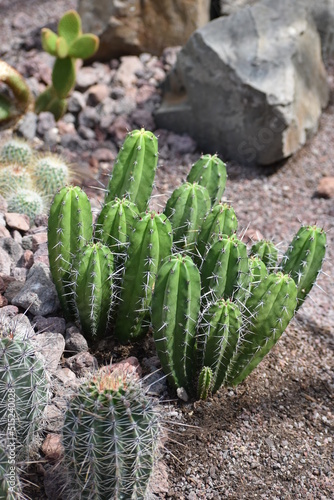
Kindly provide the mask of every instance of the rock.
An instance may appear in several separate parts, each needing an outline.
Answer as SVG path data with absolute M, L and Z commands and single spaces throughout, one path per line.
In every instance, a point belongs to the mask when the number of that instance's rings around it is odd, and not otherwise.
M 120 142 L 124 140 L 127 134 L 131 129 L 131 127 L 128 121 L 126 116 L 120 115 L 121 116 L 117 116 L 112 124 L 109 129 L 110 134 L 114 135 L 116 139 Z
M 26 282 L 19 292 L 12 300 L 12 304 L 25 309 L 29 309 L 29 312 L 34 315 L 39 315 L 43 316 L 54 313 L 58 310 L 60 306 L 56 290 L 51 277 L 49 268 L 44 264 L 40 262 L 36 262 L 31 268 L 28 273 Z
M 37 122 L 37 116 L 34 112 L 28 111 L 19 122 L 17 130 L 18 134 L 19 135 L 23 136 L 25 139 L 29 140 L 33 140 L 36 134 Z
M 89 88 L 89 89 L 87 93 L 87 105 L 90 106 L 95 106 L 103 101 L 109 94 L 109 88 L 107 85 L 103 84 L 96 84 Z
M 88 345 L 86 340 L 84 336 L 80 332 L 77 327 L 73 326 L 66 329 L 65 342 L 66 351 L 70 353 L 77 353 L 84 352 L 88 351 Z
M 21 281 L 15 280 L 13 277 L 13 281 L 10 282 L 7 287 L 4 295 L 11 305 L 12 301 L 17 294 L 21 291 L 24 286 L 25 283 Z M 1 251 L 0 254 L 1 256 Z
M 32 235 L 32 251 L 35 252 L 39 249 L 42 244 L 46 244 L 47 242 L 47 233 L 46 231 L 42 231 Z
M 170 148 L 174 154 L 178 154 L 183 155 L 189 153 L 194 153 L 196 149 L 196 144 L 194 140 L 187 135 L 168 134 L 167 143 Z
M 136 73 L 144 70 L 144 66 L 139 57 L 133 56 L 125 56 L 121 58 L 121 63 L 119 67 L 115 76 L 115 82 L 122 85 L 124 87 L 130 87 L 136 82 L 137 78 Z
M 20 231 L 25 232 L 29 230 L 30 226 L 30 221 L 28 216 L 24 214 L 12 213 L 7 212 L 5 215 L 6 222 L 8 227 L 12 229 L 16 229 Z
M 12 260 L 8 254 L 4 249 L 0 247 L 0 273 L 3 274 L 10 275 L 11 271 L 12 264 L 13 264 Z
M 26 269 L 30 269 L 32 266 L 34 262 L 34 255 L 32 251 L 30 250 L 24 250 L 23 254 L 18 262 L 18 266 Z
M 9 231 L 4 226 L 0 225 L 0 238 L 6 238 L 11 236 Z
M 316 194 L 320 197 L 330 199 L 330 198 L 334 198 L 334 177 L 323 177 L 320 181 L 318 185 Z
M 60 368 L 55 372 L 55 376 L 63 383 L 65 387 L 69 385 L 69 386 L 76 385 L 76 381 L 77 381 L 75 373 L 72 370 L 68 368 Z
M 16 264 L 18 263 L 23 253 L 23 250 L 20 244 L 16 243 L 12 238 L 2 238 L 0 241 L 0 247 L 7 252 L 7 254 L 11 257 L 12 261 Z
M 98 364 L 96 358 L 88 352 L 81 352 L 65 360 L 65 364 L 79 377 L 84 377 L 94 372 L 98 369 Z
M 86 105 L 85 97 L 84 96 L 81 92 L 77 91 L 73 91 L 71 95 L 68 100 L 68 111 L 72 113 L 77 113 L 84 109 Z
M 28 271 L 27 269 L 20 267 L 15 267 L 13 270 L 13 276 L 15 280 L 25 282 Z
M 45 430 L 51 432 L 57 431 L 61 431 L 64 421 L 64 415 L 62 411 L 55 405 L 54 404 L 50 404 L 48 405 L 47 405 L 44 411 L 43 416 L 46 422 L 46 425 Z M 57 376 L 58 371 L 62 371 L 61 370 L 57 370 L 56 375 Z
M 54 332 L 59 333 L 63 335 L 65 334 L 66 327 L 66 323 L 64 319 L 59 317 L 50 317 L 46 318 L 42 316 L 34 316 L 34 327 L 37 332 Z
M 57 369 L 60 360 L 64 351 L 65 345 L 65 341 L 63 336 L 59 333 L 47 332 L 36 335 L 32 342 L 37 352 L 41 354 L 46 361 L 46 368 L 50 373 L 54 373 Z
M 79 90 L 84 91 L 88 89 L 90 87 L 98 83 L 99 78 L 97 73 L 95 69 L 89 66 L 85 67 L 81 67 L 77 73 L 76 82 L 76 88 Z M 74 110 L 69 108 L 69 111 L 76 111 Z M 76 97 L 78 97 L 77 95 L 76 93 Z
M 78 120 L 79 121 L 79 125 L 89 128 L 94 128 L 94 126 L 98 123 L 99 119 L 98 114 L 96 110 L 96 108 L 87 106 L 80 112 Z
M 101 60 L 106 60 L 128 54 L 139 54 L 145 52 L 160 55 L 165 47 L 183 45 L 194 30 L 204 25 L 210 20 L 209 16 L 210 0 L 160 0 L 144 0 L 131 0 L 130 6 L 128 1 L 120 0 L 79 0 L 78 11 L 82 19 L 83 31 L 92 32 L 100 37 L 100 47 L 94 58 Z
M 41 112 L 38 116 L 37 132 L 42 136 L 48 131 L 56 126 L 56 122 L 54 116 L 51 112 Z
M 0 308 L 4 308 L 4 307 L 8 306 L 8 300 L 4 296 L 0 294 Z
M 178 55 L 177 63 L 167 79 L 163 104 L 154 116 L 158 127 L 171 129 L 178 133 L 188 132 L 206 153 L 221 153 L 224 158 L 230 158 L 246 164 L 257 163 L 263 165 L 272 164 L 295 153 L 317 129 L 322 108 L 327 105 L 329 93 L 325 70 L 321 58 L 319 35 L 308 17 L 306 9 L 300 1 L 292 2 L 288 0 L 263 0 L 252 7 L 247 7 L 228 17 L 218 18 L 195 32 Z
M 56 434 L 50 433 L 46 437 L 42 445 L 41 450 L 45 456 L 45 459 L 52 462 L 58 462 L 62 457 L 64 453 L 64 449 L 62 443 L 62 439 L 60 434 Z

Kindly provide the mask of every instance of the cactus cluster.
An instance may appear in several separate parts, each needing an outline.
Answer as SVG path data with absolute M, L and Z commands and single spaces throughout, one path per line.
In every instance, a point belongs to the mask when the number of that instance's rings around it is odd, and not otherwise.
M 163 215 L 147 210 L 157 164 L 157 140 L 151 132 L 140 129 L 129 133 L 118 156 L 106 191 L 105 200 L 94 229 L 91 225 L 90 207 L 87 198 L 79 188 L 66 187 L 57 194 L 51 209 L 49 223 L 49 254 L 52 273 L 65 314 L 79 322 L 85 335 L 91 339 L 100 338 L 112 331 L 121 342 L 139 339 L 152 326 L 156 347 L 163 368 L 175 389 L 182 388 L 192 396 L 204 397 L 217 391 L 222 384 L 237 385 L 253 370 L 278 340 L 311 289 L 321 268 L 325 253 L 326 233 L 315 225 L 300 228 L 281 261 L 274 243 L 268 240 L 257 241 L 250 249 L 237 236 L 238 221 L 233 208 L 221 200 L 226 180 L 226 165 L 215 156 L 204 155 L 193 165 L 185 183 L 176 189 L 168 200 Z M 72 195 L 72 202 L 63 201 Z
M 69 487 L 71 498 L 82 499 L 100 498 L 107 499 L 145 499 L 157 456 L 161 432 L 159 416 L 152 402 L 147 396 L 139 381 L 124 372 L 115 371 L 111 373 L 105 370 L 81 387 L 77 395 L 70 401 L 66 415 L 63 431 L 63 441 L 65 452 L 65 462 L 69 475 Z
M 54 115 L 56 120 L 60 119 L 66 111 L 67 105 L 66 98 L 75 85 L 76 75 L 76 59 L 86 59 L 94 55 L 98 48 L 99 44 L 99 40 L 97 36 L 92 34 L 82 34 L 81 19 L 76 10 L 70 10 L 63 15 L 58 24 L 58 35 L 47 28 L 42 28 L 42 46 L 44 50 L 56 58 L 52 73 L 52 84 L 42 93 L 38 97 L 35 104 L 35 109 L 37 113 L 44 111 L 50 111 Z
M 8 211 L 11 212 L 23 213 L 29 216 L 31 222 L 33 222 L 36 216 L 42 213 L 46 213 L 54 195 L 60 188 L 69 183 L 71 174 L 69 168 L 63 159 L 57 155 L 49 153 L 37 154 L 26 140 L 17 138 L 13 138 L 4 142 L 0 147 L 0 194 L 5 197 L 8 203 Z

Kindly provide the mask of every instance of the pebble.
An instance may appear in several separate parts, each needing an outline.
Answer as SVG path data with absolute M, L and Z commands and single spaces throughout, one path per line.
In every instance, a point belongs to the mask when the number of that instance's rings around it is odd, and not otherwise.
M 7 226 L 12 229 L 16 229 L 23 232 L 27 232 L 29 230 L 30 226 L 30 221 L 28 216 L 24 214 L 11 213 L 7 212 L 6 214 L 5 212 L 5 218 Z
M 317 188 L 317 195 L 320 197 L 328 199 L 333 198 L 334 198 L 334 177 L 332 177 L 326 176 L 328 177 L 323 177 L 320 181 Z
M 44 332 L 36 335 L 33 341 L 33 344 L 36 350 L 42 354 L 46 361 L 46 368 L 49 373 L 54 373 L 57 369 L 60 360 L 63 354 L 65 346 L 65 340 L 62 334 L 58 333 L 50 332 Z
M 88 351 L 88 346 L 87 341 L 80 331 L 76 326 L 72 326 L 66 329 L 65 340 L 65 346 L 66 352 L 71 354 L 75 353 L 75 354 Z
M 65 360 L 65 365 L 69 368 L 79 377 L 84 377 L 93 373 L 98 369 L 98 364 L 96 358 L 88 352 L 81 352 Z

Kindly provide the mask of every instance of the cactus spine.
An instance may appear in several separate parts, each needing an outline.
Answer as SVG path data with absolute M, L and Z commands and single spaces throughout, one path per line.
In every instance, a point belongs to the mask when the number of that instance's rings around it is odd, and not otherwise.
M 187 180 L 190 183 L 196 182 L 200 185 L 206 187 L 210 196 L 212 206 L 220 202 L 225 189 L 227 175 L 226 170 L 226 165 L 218 158 L 216 154 L 212 156 L 208 154 L 206 155 L 202 155 L 200 159 L 193 165 L 188 175 Z
M 260 240 L 254 244 L 251 248 L 250 254 L 259 257 L 264 263 L 269 270 L 273 270 L 276 267 L 278 259 L 278 251 L 273 242 L 268 240 Z
M 11 163 L 15 163 L 21 166 L 27 166 L 32 158 L 33 153 L 32 149 L 29 144 L 25 141 L 21 139 L 14 138 L 2 144 L 0 155 L 0 159 L 3 163 L 7 164 Z
M 107 373 L 100 375 L 81 388 L 78 395 L 71 401 L 65 417 L 65 423 L 63 431 L 63 442 L 65 450 L 65 462 L 68 467 L 71 484 L 74 488 L 72 498 L 89 499 L 93 498 L 106 499 L 142 499 L 146 497 L 158 449 L 160 433 L 160 424 L 157 412 L 141 387 L 140 383 L 123 374 L 118 376 L 117 371 L 111 374 Z
M 43 193 L 48 198 L 53 198 L 56 192 L 69 183 L 70 174 L 69 169 L 65 162 L 59 156 L 48 154 L 50 155 L 45 155 L 36 160 L 33 166 L 32 175 L 34 179 L 34 183 L 38 191 Z
M 73 290 L 72 262 L 78 253 L 92 237 L 92 216 L 90 203 L 85 193 L 78 187 L 69 186 L 62 189 L 56 195 L 50 209 L 50 213 L 48 223 L 48 247 L 50 266 L 51 272 L 65 317 L 69 320 L 75 319 L 75 312 Z
M 287 251 L 283 257 L 280 268 L 284 273 L 289 273 L 295 282 L 298 290 L 297 301 L 297 309 L 302 305 L 316 280 L 321 269 L 326 250 L 326 234 L 323 229 L 316 226 L 302 226 L 296 234 L 289 246 Z
M 136 221 L 130 238 L 127 259 L 125 263 L 124 275 L 122 282 L 122 288 L 115 326 L 115 334 L 122 342 L 139 337 L 141 334 L 143 320 L 150 307 L 153 287 L 160 262 L 171 253 L 172 241 L 172 231 L 170 223 L 163 214 L 158 214 L 154 212 L 147 212 L 139 217 Z
M 38 215 L 44 213 L 45 209 L 45 204 L 41 195 L 37 192 L 29 189 L 19 188 L 14 192 L 7 198 L 8 206 L 8 211 L 22 214 L 26 214 L 29 218 L 32 223 Z
M 142 128 L 129 133 L 117 157 L 113 170 L 112 176 L 108 184 L 105 202 L 106 204 L 117 197 L 120 198 L 125 197 L 136 205 L 140 213 L 147 209 L 148 203 L 152 192 L 154 179 L 158 160 L 158 146 L 157 139 L 153 133 Z
M 100 243 L 89 243 L 79 253 L 73 267 L 73 275 L 75 283 L 74 290 L 76 310 L 84 335 L 93 340 L 104 337 L 108 322 L 112 305 L 113 285 L 112 277 L 113 271 L 113 255 L 108 248 Z
M 196 353 L 195 348 L 196 336 L 196 329 L 200 308 L 200 276 L 197 268 L 189 256 L 177 254 L 167 258 L 161 266 L 157 276 L 152 303 L 152 317 L 153 333 L 157 351 L 161 364 L 171 383 L 176 388 L 183 388 L 187 391 L 193 392 L 193 380 L 196 374 Z

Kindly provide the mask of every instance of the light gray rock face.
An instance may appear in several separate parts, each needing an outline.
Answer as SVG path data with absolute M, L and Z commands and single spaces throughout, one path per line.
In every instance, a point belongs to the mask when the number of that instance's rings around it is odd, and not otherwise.
M 163 49 L 170 46 L 183 45 L 194 30 L 209 22 L 210 0 L 85 0 L 79 0 L 78 11 L 82 19 L 84 32 L 92 32 L 100 37 L 100 46 L 95 58 L 105 60 L 123 55 L 136 54 L 147 52 L 158 55 L 162 53 Z
M 166 80 L 164 101 L 155 116 L 158 127 L 173 130 L 178 133 L 188 132 L 206 153 L 221 153 L 225 159 L 234 159 L 245 164 L 254 163 L 267 165 L 288 157 L 298 150 L 317 129 L 322 108 L 328 103 L 329 92 L 325 69 L 322 62 L 319 35 L 301 0 L 292 3 L 288 0 L 264 0 L 251 7 L 247 7 L 230 16 L 218 18 L 195 32 L 179 53 L 176 64 Z

